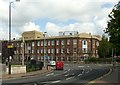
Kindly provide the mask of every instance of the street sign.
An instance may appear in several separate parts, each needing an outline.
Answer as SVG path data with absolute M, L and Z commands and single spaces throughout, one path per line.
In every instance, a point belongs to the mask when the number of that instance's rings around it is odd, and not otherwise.
M 13 46 L 12 45 L 8 45 L 7 48 L 13 48 Z

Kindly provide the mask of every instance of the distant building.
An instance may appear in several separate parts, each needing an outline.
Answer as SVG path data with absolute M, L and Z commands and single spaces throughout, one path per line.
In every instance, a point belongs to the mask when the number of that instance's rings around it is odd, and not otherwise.
M 14 61 L 19 62 L 23 61 L 22 60 L 22 56 L 24 55 L 25 61 L 29 56 L 30 58 L 34 57 L 34 59 L 39 60 L 37 59 L 43 60 L 44 58 L 44 52 L 45 50 L 45 54 L 46 58 L 49 58 L 49 60 L 53 60 L 57 61 L 59 60 L 65 62 L 79 62 L 83 61 L 89 57 L 98 57 L 98 53 L 97 48 L 99 46 L 99 42 L 101 39 L 101 37 L 96 35 L 92 35 L 87 33 L 80 33 L 73 31 L 75 32 L 69 31 L 71 32 L 60 32 L 60 35 L 58 36 L 54 36 L 50 37 L 48 36 L 44 37 L 43 34 L 43 33 L 35 31 L 32 31 L 28 32 L 24 32 L 22 35 L 23 38 L 18 40 L 14 40 L 12 41 L 15 48 L 15 50 Z M 36 35 L 40 35 L 39 37 Z M 35 33 L 39 33 L 37 34 L 35 34 Z M 23 43 L 23 41 L 24 42 L 24 46 Z M 24 41 L 23 40 L 24 37 Z
M 22 39 L 27 40 L 32 40 L 36 39 L 43 38 L 43 33 L 42 32 L 34 31 L 25 31 L 27 32 L 23 32 L 22 35 Z

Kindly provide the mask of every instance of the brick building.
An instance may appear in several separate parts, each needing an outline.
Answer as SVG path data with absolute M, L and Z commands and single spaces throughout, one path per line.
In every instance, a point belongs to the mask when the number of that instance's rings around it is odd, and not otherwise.
M 98 57 L 97 48 L 99 45 L 99 41 L 101 40 L 100 36 L 88 34 L 88 33 L 79 33 L 75 31 L 67 31 L 63 32 L 59 32 L 59 36 L 45 36 L 45 34 L 40 32 L 40 34 L 39 33 L 37 34 L 42 36 L 31 38 L 27 35 L 26 36 L 25 32 L 22 34 L 22 38 L 18 40 L 14 40 L 12 41 L 15 48 L 15 50 L 14 61 L 19 62 L 23 61 L 22 60 L 22 56 L 24 56 L 25 61 L 28 57 L 32 57 L 36 59 L 37 61 L 38 59 L 42 60 L 44 59 L 44 55 L 48 60 L 58 60 L 66 62 L 78 62 L 83 61 L 83 60 L 88 58 L 89 57 Z M 30 32 L 26 32 L 28 34 L 32 32 L 36 33 L 35 32 L 37 31 L 29 31 Z

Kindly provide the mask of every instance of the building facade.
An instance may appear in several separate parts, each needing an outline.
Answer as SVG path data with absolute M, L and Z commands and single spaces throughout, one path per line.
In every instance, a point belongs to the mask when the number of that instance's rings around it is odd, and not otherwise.
M 37 60 L 44 60 L 44 55 L 46 60 L 51 60 L 67 62 L 79 62 L 83 61 L 89 57 L 98 57 L 97 48 L 99 45 L 99 41 L 102 39 L 98 36 L 85 33 L 80 33 L 80 34 L 77 32 L 60 32 L 60 35 L 58 36 L 51 36 L 53 37 L 48 36 L 44 36 L 39 38 L 33 39 L 28 39 L 28 38 L 23 40 L 23 38 L 19 40 L 13 40 L 13 44 L 15 48 L 14 54 L 15 52 L 14 59 L 17 62 L 21 62 L 23 57 L 24 57 L 24 60 L 26 60 L 29 58 L 27 57 L 33 58 Z

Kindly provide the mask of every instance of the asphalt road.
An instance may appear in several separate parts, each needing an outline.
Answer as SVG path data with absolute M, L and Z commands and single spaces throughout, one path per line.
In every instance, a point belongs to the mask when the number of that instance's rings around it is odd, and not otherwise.
M 17 79 L 7 80 L 3 81 L 3 85 L 10 85 L 8 84 L 14 85 L 18 85 L 18 83 L 22 85 L 42 85 L 57 84 L 63 85 L 64 84 L 77 84 L 82 85 L 86 84 L 92 80 L 93 80 L 100 77 L 101 76 L 109 72 L 110 70 L 109 66 L 103 65 L 97 64 L 99 65 L 89 64 L 85 65 L 73 64 L 66 64 L 64 68 L 64 70 L 55 70 L 51 73 L 44 75 L 40 76 L 42 75 L 38 75 L 33 77 L 25 77 Z

